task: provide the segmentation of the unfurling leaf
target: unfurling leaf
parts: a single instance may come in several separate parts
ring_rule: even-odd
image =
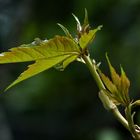
[[[88,14],[86,8],[85,10],[85,15],[84,22],[82,26],[82,29],[81,34],[86,33],[84,32],[88,33],[90,29],[90,27],[88,19]],[[81,35],[80,34],[80,36],[81,36]]]
[[[106,76],[99,70],[98,71],[101,78],[103,82],[107,89],[105,92],[113,102],[117,105],[121,104],[125,106],[127,106],[130,102],[129,96],[128,94],[129,90],[130,82],[126,75],[124,71],[121,66],[121,76],[118,75],[115,70],[111,64],[109,59],[106,53],[106,56],[108,64],[110,71],[111,76],[111,80]]]
[[[106,95],[106,90],[101,90],[99,93],[99,97],[102,102],[104,107],[108,110],[110,110],[108,111],[112,110],[116,107],[112,100],[110,101],[109,97],[107,96]]]
[[[133,103],[131,104],[134,106],[140,106],[140,100],[137,100]]]
[[[76,40],[77,40],[81,49],[81,50],[85,50],[88,46],[93,40],[95,37],[96,32],[100,30],[101,30],[102,26],[103,25],[98,26],[96,29],[92,30],[90,30],[90,26],[88,20],[88,14],[86,8],[85,11],[85,16],[83,25],[81,27],[81,24],[78,18],[73,14],[74,17],[77,23],[77,36]],[[65,27],[60,27],[63,28]]]
[[[12,83],[7,89],[8,89],[18,83],[28,78],[37,74],[54,66],[59,63],[63,63],[63,67],[65,68],[68,64],[75,60],[80,55],[80,51],[78,46],[76,42],[73,40],[67,37],[59,36],[57,36],[52,39],[48,40],[47,42],[45,41],[40,42],[38,45],[34,44],[24,45],[21,46],[16,48],[12,48],[9,52],[5,52],[0,54],[0,64],[7,63],[13,63],[31,61],[35,61],[35,63],[29,66],[29,68],[19,76],[17,80]]]
[[[67,37],[71,38],[72,40],[73,38],[67,28],[63,26],[63,25],[58,23],[58,26],[63,30]]]
[[[78,17],[73,14],[72,14],[77,24],[77,31],[80,32],[82,31],[82,27],[80,22],[78,18]]]
[[[87,9],[85,9],[85,14],[84,23],[82,27],[83,28],[87,26],[89,26],[88,15]]]
[[[102,92],[102,94],[106,94],[110,100],[111,100],[113,104],[118,105],[120,105],[120,102],[117,100],[116,99],[115,97],[114,99],[115,95],[114,95],[110,92],[107,90],[103,89]]]

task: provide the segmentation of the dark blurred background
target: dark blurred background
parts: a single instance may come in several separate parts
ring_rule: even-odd
[[[98,97],[98,90],[95,83],[86,67],[78,62],[73,62],[64,72],[60,72],[54,69],[51,69],[42,73],[19,84],[0,96],[0,140],[132,140],[131,135],[118,122],[111,113],[107,112],[103,107]],[[132,98],[136,99],[140,98],[140,17],[140,0],[119,0],[115,1],[111,0],[58,0],[0,0],[0,48],[1,52],[6,51],[11,48],[24,43],[30,43],[37,37],[42,38],[40,39],[51,38],[57,34],[63,35],[63,33],[56,23],[60,23],[66,26],[74,36],[76,29],[76,24],[71,14],[71,13],[75,13],[80,19],[82,22],[84,15],[84,8],[87,8],[91,25],[94,28],[99,25],[103,25],[102,31],[98,32],[95,40],[90,49],[92,55],[96,60],[102,62],[101,68],[107,75],[108,71],[107,64],[105,58],[105,52],[108,52],[111,61],[115,68],[119,71],[119,65],[121,64],[126,72],[131,82],[130,94]],[[2,93],[4,88],[14,80],[15,80],[20,73],[26,69],[27,64],[14,64],[0,65],[0,88]],[[134,119],[140,124],[140,109],[136,108],[137,113]]]

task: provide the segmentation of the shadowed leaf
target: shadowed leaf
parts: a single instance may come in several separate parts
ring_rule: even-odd
[[[103,82],[107,88],[112,94],[118,92],[116,86],[111,82],[113,81],[109,81],[111,80],[106,76],[105,77],[105,73],[104,75],[99,69],[98,72],[99,70],[99,74]]]
[[[84,22],[83,26],[85,27],[85,26],[89,25],[88,17],[88,13],[86,7],[85,9],[85,15]]]
[[[124,96],[125,101],[126,99],[126,104],[129,100],[129,98],[128,91],[129,93],[130,82],[125,73],[122,67],[121,68],[121,90],[122,96]]]
[[[115,69],[114,68],[111,64],[107,54],[106,52],[106,57],[109,67],[111,76],[113,83],[118,87],[116,88],[120,88],[120,83],[121,79],[119,75],[117,74]]]

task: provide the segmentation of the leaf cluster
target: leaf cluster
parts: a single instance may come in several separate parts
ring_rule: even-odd
[[[0,54],[0,64],[11,63],[15,63],[32,61],[35,62],[27,67],[29,68],[22,73],[21,73],[19,77],[10,85],[6,88],[6,90],[10,88],[18,83],[31,77],[35,75],[52,67],[56,67],[55,68],[60,70],[61,71],[65,69],[70,63],[78,59],[82,60],[82,55],[87,51],[87,47],[89,43],[91,43],[95,37],[96,31],[100,30],[101,26],[97,27],[97,29],[90,30],[90,28],[88,20],[88,15],[86,9],[85,11],[85,15],[84,22],[82,26],[78,18],[73,14],[77,24],[77,35],[75,39],[70,33],[67,28],[60,24],[58,24],[62,29],[66,35],[67,36],[60,36],[58,35],[51,39],[47,40],[42,40],[38,38],[35,39],[32,43],[28,44],[24,44],[18,47],[12,48],[7,52],[4,52]]]
[[[128,95],[130,84],[130,82],[125,73],[122,67],[121,68],[121,75],[117,74],[117,73],[113,66],[112,66],[108,57],[106,53],[106,57],[110,71],[111,79],[101,72],[102,71],[98,69],[100,76],[103,82],[107,89],[103,89],[106,94],[107,94],[110,99],[111,100],[117,105],[118,105],[122,104],[120,105],[128,106],[130,103],[129,95]]]

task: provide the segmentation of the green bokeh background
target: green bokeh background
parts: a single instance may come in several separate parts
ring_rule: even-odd
[[[74,62],[68,66],[64,72],[60,72],[54,69],[51,69],[40,74],[23,82],[0,96],[0,140],[132,140],[131,135],[118,122],[112,115],[104,109],[98,97],[98,89],[88,70],[84,65],[77,62]],[[103,25],[102,29],[97,35],[93,43],[90,47],[92,57],[98,62],[102,62],[101,67],[104,72],[108,74],[107,64],[105,58],[105,52],[108,52],[111,62],[118,71],[121,63],[131,82],[130,95],[132,98],[136,99],[140,98],[140,32],[140,0],[119,0],[115,1],[111,0],[58,0],[7,0],[3,1],[0,1],[0,46],[1,52],[24,43],[30,43],[37,37],[42,39],[51,38],[57,34],[64,35],[60,28],[55,23],[60,23],[66,26],[74,36],[76,29],[76,24],[71,14],[71,13],[75,13],[79,18],[82,21],[84,17],[84,8],[88,9],[90,23],[93,28],[95,28],[99,25]],[[1,91],[9,84],[16,79],[19,74],[26,69],[26,66],[30,63],[22,64],[14,64],[0,65],[0,87]],[[134,119],[140,124],[140,109],[136,108],[137,113]]]

